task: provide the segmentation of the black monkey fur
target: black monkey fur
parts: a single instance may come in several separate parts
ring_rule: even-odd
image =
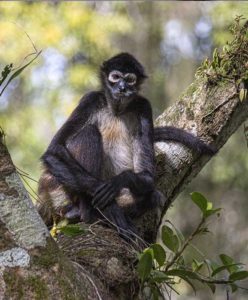
[[[86,222],[92,222],[104,216],[112,223],[116,225],[121,234],[136,231],[131,219],[138,217],[148,210],[157,206],[162,194],[155,189],[154,180],[155,168],[154,143],[167,140],[179,142],[200,153],[211,155],[215,153],[214,149],[189,132],[173,127],[153,127],[152,110],[149,101],[139,94],[140,86],[147,77],[143,67],[133,56],[127,53],[121,53],[104,62],[100,69],[100,76],[103,90],[88,93],[81,100],[68,119],[56,134],[41,159],[44,169],[39,182],[39,199],[37,207],[42,217],[48,225],[65,217],[69,219],[79,219]]]

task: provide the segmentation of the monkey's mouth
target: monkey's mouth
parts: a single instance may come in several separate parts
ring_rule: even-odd
[[[134,93],[130,91],[126,91],[124,92],[115,92],[113,95],[116,100],[120,100],[124,98],[130,98]]]

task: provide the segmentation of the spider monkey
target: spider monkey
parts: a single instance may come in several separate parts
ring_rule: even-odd
[[[152,109],[149,101],[139,94],[140,87],[147,77],[143,66],[131,55],[127,53],[121,53],[104,62],[100,68],[101,90],[88,93],[81,100],[76,108],[68,119],[55,135],[41,159],[44,169],[40,179],[38,188],[39,198],[38,209],[46,224],[51,224],[52,217],[58,219],[64,217],[70,219],[78,218],[85,222],[92,222],[102,217],[100,211],[104,215],[122,231],[136,231],[131,219],[140,217],[144,212],[157,206],[162,196],[160,192],[155,189],[154,180],[155,169],[154,142],[167,140],[179,142],[200,153],[211,155],[215,152],[213,148],[186,131],[173,127],[153,127]]]

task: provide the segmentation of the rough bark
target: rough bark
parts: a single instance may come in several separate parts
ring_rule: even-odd
[[[121,239],[114,230],[105,228],[99,224],[88,225],[84,224],[85,231],[82,235],[72,238],[60,236],[56,245],[33,206],[17,174],[6,148],[1,139],[0,146],[0,272],[0,299],[133,299],[139,294],[139,287],[135,271],[135,264],[137,260],[136,250],[145,246],[139,239],[130,244]],[[248,103],[247,99],[240,101],[238,84],[243,80],[243,65],[248,62],[247,41],[243,51],[240,55],[241,41],[236,50],[231,53],[229,62],[235,64],[235,76],[230,69],[226,72],[227,76],[204,76],[200,74],[176,103],[162,114],[156,121],[156,125],[172,125],[188,130],[219,149],[248,116]],[[141,231],[141,236],[154,240],[163,216],[170,204],[189,181],[196,176],[211,157],[199,155],[178,144],[172,143],[160,143],[156,145],[157,157],[157,186],[166,196],[166,201],[154,212],[150,212],[136,222]],[[242,62],[239,69],[238,60]]]

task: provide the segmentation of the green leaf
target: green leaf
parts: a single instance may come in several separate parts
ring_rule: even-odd
[[[141,256],[140,260],[139,261],[137,269],[139,277],[141,278],[142,282],[144,282],[149,276],[151,272],[153,264],[153,259],[152,250],[150,249],[146,249]]]
[[[193,259],[192,266],[193,271],[196,272],[194,271],[199,271],[202,267],[204,264],[204,262],[199,262],[195,259]]]
[[[164,273],[164,272],[156,270],[153,270],[152,273],[152,280],[158,283],[167,282],[165,281],[169,281],[172,279]]]
[[[192,194],[191,192],[191,198],[194,203],[199,207],[203,214],[206,210],[208,205],[208,201],[206,199],[201,193],[197,192],[193,192]]]
[[[183,256],[181,256],[177,259],[177,263],[178,267],[184,267],[185,265],[185,261]]]
[[[180,269],[172,269],[174,270],[170,270],[166,272],[166,275],[173,276],[177,276],[183,279],[185,277],[192,278],[190,279],[200,280],[201,282],[201,279],[199,275],[198,274],[191,271]]]
[[[206,210],[212,210],[213,206],[212,202],[207,202],[207,206]]]
[[[210,270],[213,271],[221,266],[215,262],[208,259],[205,259],[204,261],[206,264],[208,268],[210,274]]]
[[[192,194],[191,192],[191,197],[193,202],[199,207],[202,212],[203,216],[204,217],[206,218],[220,211],[221,209],[222,208],[213,209],[213,205],[212,202],[207,201],[207,200],[201,193],[197,192],[193,192]]]
[[[185,240],[184,236],[180,230],[174,226],[174,224],[168,220],[164,221],[168,223],[173,227],[174,232],[177,236],[180,242],[183,243]]]
[[[220,254],[219,256],[223,264],[226,265],[233,264],[234,262],[233,258],[232,258],[229,256],[225,254]]]
[[[230,270],[231,267],[237,267],[237,265],[241,265],[239,264],[235,264],[237,263],[233,264],[221,266],[217,268],[212,272],[211,276],[214,276],[220,272],[224,270]],[[238,270],[240,268],[237,268],[237,269]]]
[[[159,288],[155,285],[154,284],[151,288],[151,289],[153,300],[159,300],[159,296],[161,295]]]
[[[240,88],[239,97],[241,102],[242,102],[246,99],[247,95],[247,89],[242,88],[241,90]]]
[[[236,284],[232,283],[233,284],[230,284],[232,292],[233,293],[237,291],[238,290],[238,286]]]
[[[219,256],[222,262],[226,267],[227,265],[227,269],[229,273],[233,273],[238,271],[239,269],[238,265],[243,265],[239,263],[238,264],[234,262],[233,258],[232,258],[229,256],[225,254],[220,254]]]
[[[27,67],[40,55],[42,51],[40,49],[40,51],[36,53],[35,57],[32,59],[27,63],[23,66],[18,69],[13,73],[0,93],[0,95],[1,97],[4,91],[12,80],[14,79]]]
[[[177,236],[176,236],[171,228],[165,225],[162,228],[162,240],[165,246],[171,250],[171,251],[176,252],[177,252],[179,245],[179,241]]]
[[[248,278],[248,271],[240,271],[233,273],[229,276],[229,280],[234,281],[242,280]]]
[[[13,67],[13,66],[12,62],[11,64],[5,66],[2,72],[1,73],[2,78],[0,80],[0,87],[2,84],[11,72]]]
[[[156,243],[156,244],[151,245],[150,247],[153,251],[154,255],[154,258],[158,263],[160,267],[164,265],[166,257],[166,253],[162,246],[161,245]]]
[[[65,226],[59,228],[59,230],[67,236],[75,236],[79,235],[83,233],[85,233],[85,229],[84,228],[83,229],[81,225],[77,224],[69,224]]]
[[[220,211],[222,209],[220,208],[218,208],[216,209],[205,210],[207,211],[204,213],[204,217],[208,217]]]

